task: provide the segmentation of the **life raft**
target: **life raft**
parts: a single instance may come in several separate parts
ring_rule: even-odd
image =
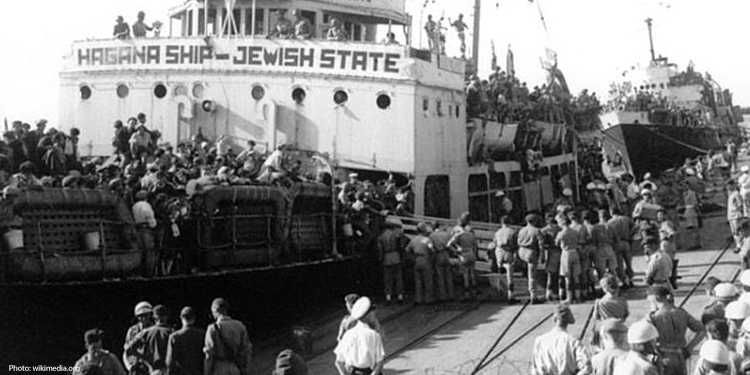
[[[130,210],[119,197],[105,190],[54,188],[37,188],[18,191],[18,196],[8,198],[0,202],[0,226],[5,234],[0,263],[0,270],[5,281],[57,281],[99,279],[126,276],[139,270],[142,262],[142,253],[138,247],[135,226]]]

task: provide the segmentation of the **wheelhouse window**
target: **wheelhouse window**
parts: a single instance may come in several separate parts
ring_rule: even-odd
[[[445,218],[450,218],[450,183],[449,176],[445,175],[431,175],[426,178],[424,190],[424,211],[426,216]]]

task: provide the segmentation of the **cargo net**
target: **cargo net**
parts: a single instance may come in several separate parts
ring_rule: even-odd
[[[123,233],[123,223],[115,220],[115,213],[111,210],[106,210],[82,207],[77,207],[73,209],[51,208],[33,208],[25,210],[22,215],[24,244],[27,251],[37,251],[62,255],[69,255],[96,254],[102,251],[119,252],[132,250],[125,244]]]

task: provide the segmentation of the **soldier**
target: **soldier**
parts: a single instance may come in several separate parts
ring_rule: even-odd
[[[563,298],[563,294],[566,294],[566,301],[571,302],[578,301],[578,288],[583,288],[580,286],[581,270],[579,246],[579,233],[570,227],[570,221],[568,217],[562,217],[562,229],[557,235],[555,239],[555,244],[561,249],[560,268],[560,275],[565,278],[565,283],[566,291],[560,290],[560,298]]]
[[[167,324],[168,316],[168,312],[165,306],[158,305],[153,309],[153,313],[156,324],[140,332],[130,343],[125,346],[125,353],[140,357],[147,365],[152,375],[167,373],[167,363],[166,363],[169,338],[174,330]]]
[[[588,298],[589,293],[593,293],[594,289],[594,281],[593,276],[591,273],[591,263],[590,258],[593,246],[593,239],[588,228],[581,223],[578,214],[575,212],[568,212],[568,218],[570,221],[570,228],[574,230],[578,235],[578,247],[581,270],[580,285],[580,289],[582,294],[582,298]]]
[[[695,375],[706,375],[710,374],[715,375],[723,374],[728,375],[730,374],[729,352],[725,344],[717,340],[707,340],[702,346],[700,350],[700,357],[696,365],[696,368],[694,372]]]
[[[606,293],[602,298],[598,299],[594,302],[593,320],[592,328],[594,341],[594,345],[598,344],[598,322],[602,322],[611,319],[616,319],[624,323],[629,315],[629,309],[627,301],[619,295],[618,279],[612,275],[608,275],[600,280],[601,289]]]
[[[428,237],[430,233],[426,223],[420,222],[417,226],[417,234],[409,243],[406,248],[406,252],[414,256],[415,263],[414,270],[415,294],[415,304],[432,304],[434,296],[433,283],[433,260],[434,246],[432,242]]]
[[[672,286],[670,282],[673,267],[671,258],[660,248],[656,253],[649,257],[645,278],[647,285],[651,286],[658,285],[667,287],[671,292]]]
[[[468,225],[469,221],[468,216],[462,215],[459,219],[459,226],[453,229],[454,233],[451,239],[448,243],[449,247],[454,249],[458,255],[460,266],[464,281],[464,294],[468,297],[472,297],[476,295],[476,275],[475,264],[477,257],[477,240],[472,228]]]
[[[611,227],[608,223],[609,215],[607,211],[602,209],[598,213],[598,223],[594,225],[591,231],[593,239],[596,244],[596,251],[594,257],[596,267],[600,279],[603,278],[608,271],[613,274],[615,274],[624,279],[625,275],[618,266],[618,262],[614,250],[613,246],[617,239],[615,234]]]
[[[704,328],[701,323],[682,308],[675,307],[672,302],[673,297],[667,285],[650,286],[648,294],[654,308],[645,320],[654,325],[659,333],[658,343],[659,349],[664,354],[664,375],[679,375],[687,373],[687,366],[685,352],[687,345],[685,336],[688,328],[696,334],[703,334]]]
[[[438,301],[449,301],[453,300],[454,296],[453,271],[450,262],[450,253],[448,243],[452,237],[445,225],[441,225],[435,224],[436,229],[428,236],[435,248],[435,262],[434,266],[435,270],[435,282]]]
[[[379,259],[383,267],[383,275],[384,289],[386,300],[386,304],[391,304],[394,292],[399,303],[403,303],[403,267],[402,250],[405,244],[409,240],[401,233],[401,222],[397,219],[393,219],[389,217],[385,223],[386,229],[377,237],[377,246],[379,254]]]
[[[677,229],[674,223],[668,218],[666,210],[660,209],[657,213],[657,220],[659,224],[659,230],[660,248],[668,255],[669,255],[672,261],[672,271],[670,279],[673,288],[677,290],[677,269],[679,261],[676,258],[676,241]]]
[[[456,29],[457,33],[460,43],[460,50],[462,57],[465,57],[466,46],[465,39],[465,30],[469,27],[463,20],[463,14],[459,14],[458,19],[451,22],[449,18],[449,24]]]
[[[723,319],[717,319],[710,322],[706,327],[707,333],[710,341],[715,340],[719,342],[725,346],[727,350],[727,355],[729,371],[730,374],[742,374],[742,366],[743,358],[738,354],[736,352],[733,346],[730,346],[728,341],[729,335],[729,327],[727,321]],[[697,369],[702,369],[702,359],[704,359],[702,354],[696,366]],[[704,351],[701,348],[701,353]]]
[[[743,200],[737,188],[737,186],[733,179],[727,182],[728,199],[727,206],[727,217],[730,227],[731,234],[734,236],[735,244],[739,248],[741,241],[741,237],[739,232],[741,220],[745,217],[743,205]]]
[[[437,23],[433,20],[432,15],[428,15],[428,17],[424,27],[428,40],[429,51],[440,52],[436,49],[438,48],[437,29]]]
[[[205,330],[195,327],[195,312],[192,307],[186,306],[181,310],[180,315],[182,325],[181,329],[172,333],[169,338],[166,361],[170,375],[203,375],[203,345],[205,337]]]
[[[750,316],[750,305],[749,305],[742,301],[733,301],[728,304],[725,309],[725,316],[728,322],[729,327],[728,344],[731,350],[735,350],[737,341],[742,331],[742,325],[745,319]]]
[[[740,196],[742,200],[743,204],[743,212],[745,217],[750,216],[750,166],[744,165],[741,169],[742,174],[738,177],[738,181]]]
[[[228,303],[222,298],[216,298],[212,303],[211,312],[215,322],[209,325],[206,333],[204,351],[205,355],[204,370],[204,375],[245,374],[249,374],[249,365],[252,354],[252,345],[249,340],[245,325],[241,322],[233,319],[228,315],[229,307]]]
[[[547,276],[547,285],[545,297],[548,300],[555,300],[560,298],[560,294],[556,293],[560,287],[559,277],[561,262],[561,249],[556,243],[557,234],[563,229],[557,223],[554,214],[548,212],[545,217],[547,225],[541,230],[544,240],[542,244],[542,249],[544,253],[542,257],[545,261]]]
[[[634,225],[632,221],[629,217],[623,215],[621,210],[617,208],[611,208],[612,218],[608,221],[617,239],[614,248],[618,263],[618,267],[622,269],[626,277],[621,280],[623,283],[623,289],[634,286],[632,280],[634,273],[632,266],[632,261],[631,244]]]
[[[153,310],[152,305],[146,301],[142,301],[137,304],[134,309],[134,315],[138,321],[138,322],[130,327],[126,333],[125,344],[127,348],[140,332],[150,327],[154,324],[152,312]],[[132,366],[139,362],[139,357],[135,355],[129,355],[125,352],[123,352],[123,362],[127,370],[130,371]]]
[[[659,337],[659,333],[653,325],[645,321],[638,321],[630,326],[627,335],[630,346],[630,350],[627,355],[622,358],[615,361],[613,375],[663,375],[658,364],[659,360],[657,346],[657,340]]]
[[[513,271],[517,249],[517,244],[516,231],[508,225],[509,216],[502,216],[500,219],[501,228],[495,234],[490,248],[494,248],[496,261],[498,266],[504,268],[506,273],[507,297],[509,302],[514,302]]]
[[[600,375],[613,375],[616,361],[626,357],[628,353],[626,343],[628,330],[624,323],[620,320],[611,318],[603,321],[599,330],[603,350],[591,358],[593,374]]]
[[[555,327],[548,332],[537,337],[534,343],[531,375],[559,374],[563,375],[588,374],[592,371],[590,360],[581,342],[567,332],[567,327],[576,322],[573,314],[567,305],[560,304],[556,306],[554,314]]]
[[[738,297],[738,292],[735,286],[731,283],[720,283],[714,287],[713,301],[702,309],[701,317],[701,321],[705,326],[709,322],[716,319],[725,319],[725,309],[727,305]]]
[[[527,269],[528,287],[530,298],[532,304],[542,302],[537,299],[536,283],[537,285],[536,274],[536,265],[539,259],[541,246],[544,240],[541,231],[536,225],[538,221],[538,216],[534,214],[530,214],[525,217],[527,225],[520,230],[517,237],[517,244],[519,249],[518,254],[520,259],[526,263]]]

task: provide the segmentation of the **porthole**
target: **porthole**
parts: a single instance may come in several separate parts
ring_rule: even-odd
[[[127,85],[123,84],[119,84],[117,87],[116,92],[118,97],[122,99],[126,98],[129,94],[129,89]]]
[[[391,103],[391,99],[389,95],[385,94],[379,94],[376,101],[377,102],[377,106],[381,109],[386,109],[390,107]]]
[[[255,85],[252,87],[251,94],[252,98],[256,100],[257,101],[262,100],[265,94],[265,89],[260,85]]]
[[[203,84],[197,83],[193,85],[192,92],[194,98],[198,98],[199,99],[203,97],[204,92],[204,88]]]
[[[165,97],[167,93],[167,89],[165,85],[160,83],[155,86],[153,92],[154,92],[154,96],[160,99],[161,99]]]
[[[292,92],[292,98],[297,104],[301,104],[304,100],[306,96],[306,92],[303,88],[297,87]]]
[[[86,100],[90,98],[92,94],[92,91],[90,87],[86,85],[82,86],[81,86],[79,90],[80,92],[80,96],[82,100]]]
[[[176,96],[183,96],[187,95],[187,89],[183,84],[176,86],[174,92]]]
[[[348,101],[348,94],[343,90],[339,90],[337,91],[336,91],[333,98],[334,102],[338,105],[342,105]]]

